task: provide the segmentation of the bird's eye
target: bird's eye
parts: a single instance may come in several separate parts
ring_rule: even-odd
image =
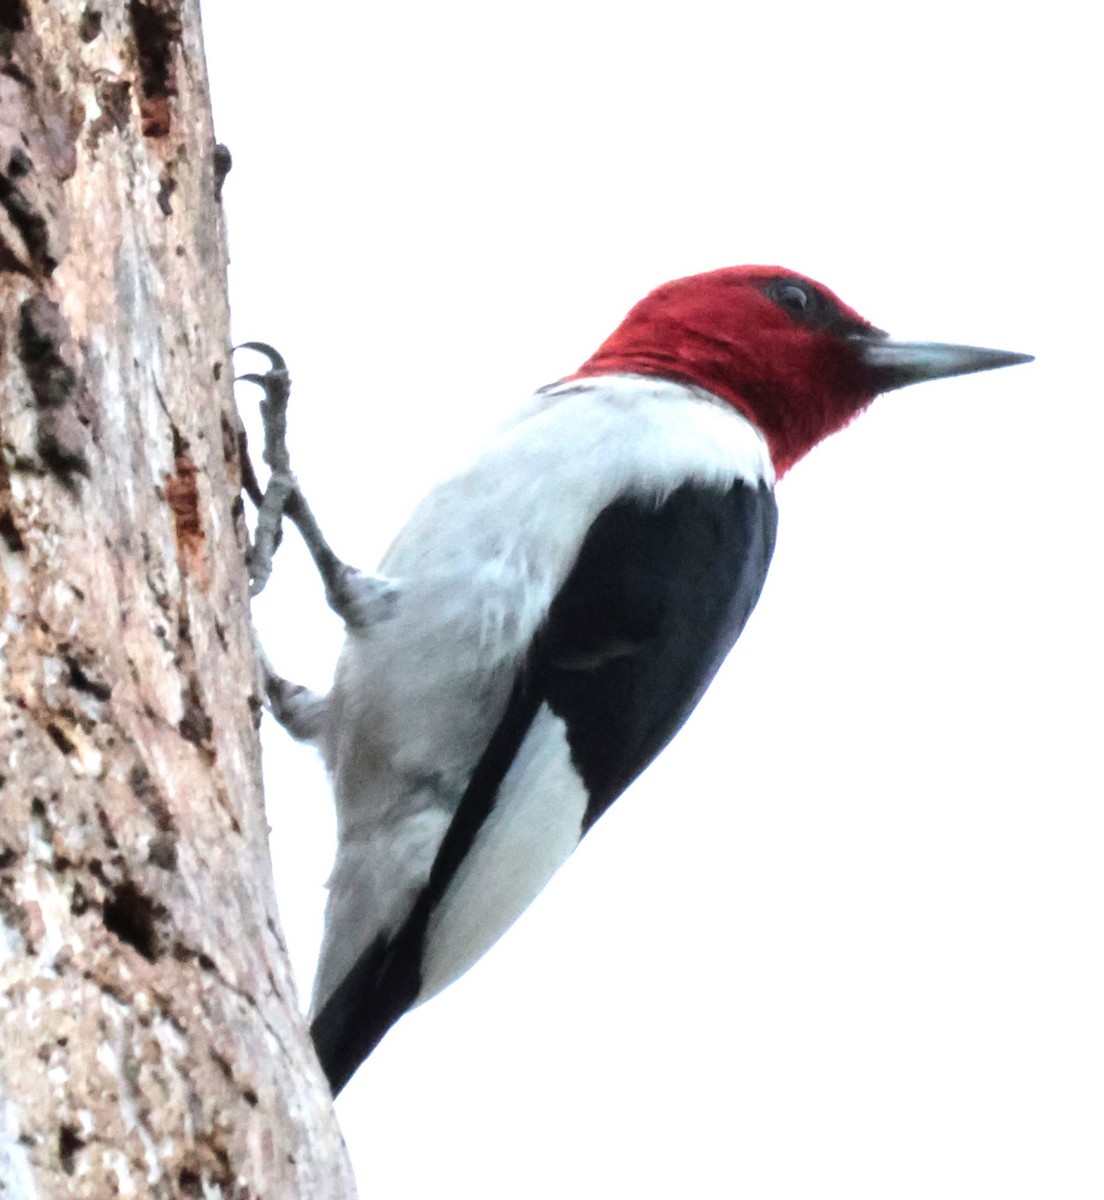
[[[771,298],[793,315],[799,317],[805,315],[809,309],[811,304],[810,295],[805,289],[795,284],[777,284],[771,291]]]

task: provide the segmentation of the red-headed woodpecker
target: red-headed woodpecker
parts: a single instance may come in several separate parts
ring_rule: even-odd
[[[745,625],[761,591],[776,536],[775,479],[883,392],[921,381],[1029,361],[1029,356],[966,346],[893,342],[819,284],[777,267],[742,267],[675,280],[647,295],[579,371],[540,391],[474,459],[427,495],[382,561],[382,574],[351,627],[328,697],[298,697],[280,715],[294,732],[318,742],[334,781],[339,838],[312,1006],[312,1035],[335,1093],[403,1012],[454,981],[502,935],[562,865],[589,828],[671,739],[693,709]]]

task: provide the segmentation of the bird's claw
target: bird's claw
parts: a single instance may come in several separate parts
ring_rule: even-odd
[[[270,344],[258,341],[251,341],[234,346],[231,353],[236,353],[241,350],[255,351],[268,359],[270,364],[270,369],[268,373],[276,373],[288,378],[288,370],[286,362],[281,354]],[[241,376],[237,378],[246,378],[246,376]]]
[[[290,394],[290,377],[284,357],[266,342],[245,342],[234,348],[259,353],[269,360],[269,369],[262,373],[251,372],[236,377],[236,381],[256,383],[262,390],[261,412],[265,437],[263,457],[272,472],[265,490],[249,490],[258,507],[257,523],[249,560],[252,596],[261,593],[272,571],[272,561],[281,536],[281,521],[285,515],[297,526],[321,576],[330,608],[352,629],[361,629],[385,617],[397,590],[392,582],[363,574],[340,560],[328,545],[293,474],[287,444],[287,407]],[[243,477],[252,476],[251,464],[247,472],[243,464]]]

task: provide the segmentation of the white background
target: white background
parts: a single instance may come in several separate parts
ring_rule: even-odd
[[[575,369],[646,290],[669,277],[741,262],[780,263],[819,279],[892,334],[1028,350],[1035,365],[896,392],[798,466],[780,485],[781,540],[761,605],[708,697],[669,751],[615,807],[529,913],[467,977],[394,1029],[338,1103],[365,1198],[612,1196],[1099,1199],[1104,1192],[1104,828],[1101,759],[1101,322],[1099,45],[1083,6],[640,3],[291,4],[285,0],[214,0],[205,11],[217,129],[235,157],[228,183],[234,338],[272,341],[293,367],[292,452],[301,481],[339,553],[370,569],[420,494],[531,390]],[[265,726],[271,839],[287,939],[307,995],[331,850],[331,804],[315,756]],[[273,660],[290,677],[324,689],[341,636],[303,554],[290,537],[256,615]]]

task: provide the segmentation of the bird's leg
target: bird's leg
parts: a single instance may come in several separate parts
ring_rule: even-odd
[[[238,445],[243,488],[257,509],[256,531],[247,552],[251,596],[256,596],[263,590],[271,574],[273,558],[282,538],[282,517],[295,486],[286,450],[286,405],[290,390],[290,379],[283,358],[272,348],[255,342],[248,346],[269,357],[270,369],[263,375],[252,374],[238,377],[259,384],[264,394],[261,406],[265,431],[265,460],[272,469],[268,487],[262,490],[250,455],[244,426],[239,422]],[[260,672],[261,691],[267,708],[282,727],[299,740],[313,740],[321,733],[325,712],[325,698],[279,675],[272,666],[254,627],[253,634],[256,661]],[[275,454],[270,454],[274,438],[283,445],[282,461],[278,444]],[[278,429],[269,429],[273,420],[278,423]]]
[[[325,719],[327,698],[280,676],[273,667],[254,632],[255,649],[262,676],[262,685],[267,706],[275,719],[296,740],[317,742],[322,733]]]
[[[282,518],[285,514],[299,530],[323,581],[327,602],[351,630],[362,629],[385,618],[398,593],[394,581],[365,574],[341,561],[329,546],[291,470],[287,441],[287,405],[290,393],[290,378],[285,361],[277,351],[265,343],[249,342],[237,348],[256,351],[270,360],[267,372],[241,375],[237,379],[258,384],[264,394],[260,405],[265,439],[263,457],[271,472],[267,487],[262,494],[243,446],[243,482],[259,508],[255,536],[249,556],[252,596],[261,593],[271,573],[273,556],[279,544]]]
[[[352,628],[362,628],[384,616],[397,590],[390,580],[369,577],[342,562],[329,547],[292,473],[287,445],[287,405],[290,393],[290,377],[284,360],[274,348],[263,343],[247,343],[238,348],[254,350],[269,359],[268,371],[242,375],[237,378],[257,384],[262,390],[261,412],[264,432],[263,459],[271,470],[267,488],[261,489],[249,454],[244,428],[238,433],[243,487],[257,508],[256,530],[248,552],[251,597],[263,591],[271,574],[274,556],[282,537],[282,519],[285,515],[298,527],[323,581],[328,605]],[[263,695],[270,712],[281,726],[298,740],[317,741],[324,728],[327,698],[277,674],[254,632]]]

